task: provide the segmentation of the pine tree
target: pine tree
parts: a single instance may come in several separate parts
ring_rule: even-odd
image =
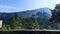
[[[16,17],[12,16],[9,22],[11,23],[9,23],[11,28],[11,29],[15,29],[15,18]]]
[[[35,27],[35,28],[39,28],[39,25],[37,21],[37,18],[35,18],[35,15],[30,16],[32,17],[26,18],[26,19],[28,26],[28,28],[32,28],[31,29]]]
[[[38,25],[37,19],[34,14],[33,16],[32,14],[32,18],[34,23],[37,28],[39,28],[39,23]]]
[[[15,12],[14,16],[11,17],[10,21],[10,25],[11,29],[20,29],[22,26],[22,21],[17,12],[16,14]]]

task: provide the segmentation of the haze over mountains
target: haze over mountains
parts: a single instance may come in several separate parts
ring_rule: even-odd
[[[33,16],[31,15],[36,15],[36,13],[41,12],[39,13],[44,13],[44,15],[46,15],[50,17],[52,16],[51,12],[49,8],[39,8],[41,9],[29,10],[25,11],[17,12],[18,13],[20,17],[25,18]],[[8,22],[10,18],[14,15],[15,12],[11,13],[2,12],[2,14],[0,11],[0,20],[3,20],[4,23]],[[41,16],[45,17],[42,15],[41,15]]]
[[[54,30],[54,28],[57,29],[58,29],[58,26],[55,24],[50,23],[50,22],[47,20],[51,18],[52,14],[50,9],[48,8],[41,8],[39,9],[31,10],[19,12],[17,12],[19,16],[19,17],[24,18],[32,17],[32,15],[35,15],[35,17],[40,17],[40,19],[37,19],[37,21],[39,24],[45,25],[47,26],[43,26],[43,27],[47,27],[48,25],[51,26]],[[15,13],[16,12],[12,13],[0,13],[0,20],[3,20],[4,25],[5,24],[9,23],[10,19]],[[45,24],[43,24],[43,23],[44,23]],[[47,24],[47,25],[46,25],[46,24]]]

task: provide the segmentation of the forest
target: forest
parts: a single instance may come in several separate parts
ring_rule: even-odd
[[[0,27],[0,29],[1,31],[8,30],[6,31],[11,30],[20,30],[33,29],[44,29],[41,24],[40,25],[37,21],[37,18],[33,17],[36,15],[32,15],[32,16],[27,18],[23,18],[19,17],[19,14],[17,13],[15,13],[10,19],[8,24],[3,24],[1,29]],[[51,21],[53,23],[57,24],[60,29],[60,25],[59,27],[60,23],[60,4],[57,4],[54,10],[51,9],[52,13],[52,15],[51,19],[48,20]],[[48,29],[52,29],[49,25],[48,28]],[[39,16],[39,18],[40,18],[40,17]]]

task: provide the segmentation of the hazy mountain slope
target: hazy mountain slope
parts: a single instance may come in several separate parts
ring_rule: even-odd
[[[33,15],[39,16],[39,15],[35,15],[40,12],[41,13],[39,14],[43,17],[47,16],[47,18],[51,17],[51,12],[49,8],[39,8],[41,9],[30,10],[26,11],[16,12],[18,13],[20,17],[24,18],[31,17]],[[7,23],[11,17],[11,16],[15,14],[13,13],[0,13],[0,19],[3,20],[4,23]],[[49,12],[49,13],[48,14],[48,12]],[[43,14],[43,15],[42,16],[42,14]]]

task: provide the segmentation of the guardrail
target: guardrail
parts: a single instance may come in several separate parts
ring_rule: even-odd
[[[4,31],[60,31],[60,30],[53,30],[43,29],[39,30],[41,29],[28,29],[22,30],[16,29],[13,29],[9,30],[1,30]]]

